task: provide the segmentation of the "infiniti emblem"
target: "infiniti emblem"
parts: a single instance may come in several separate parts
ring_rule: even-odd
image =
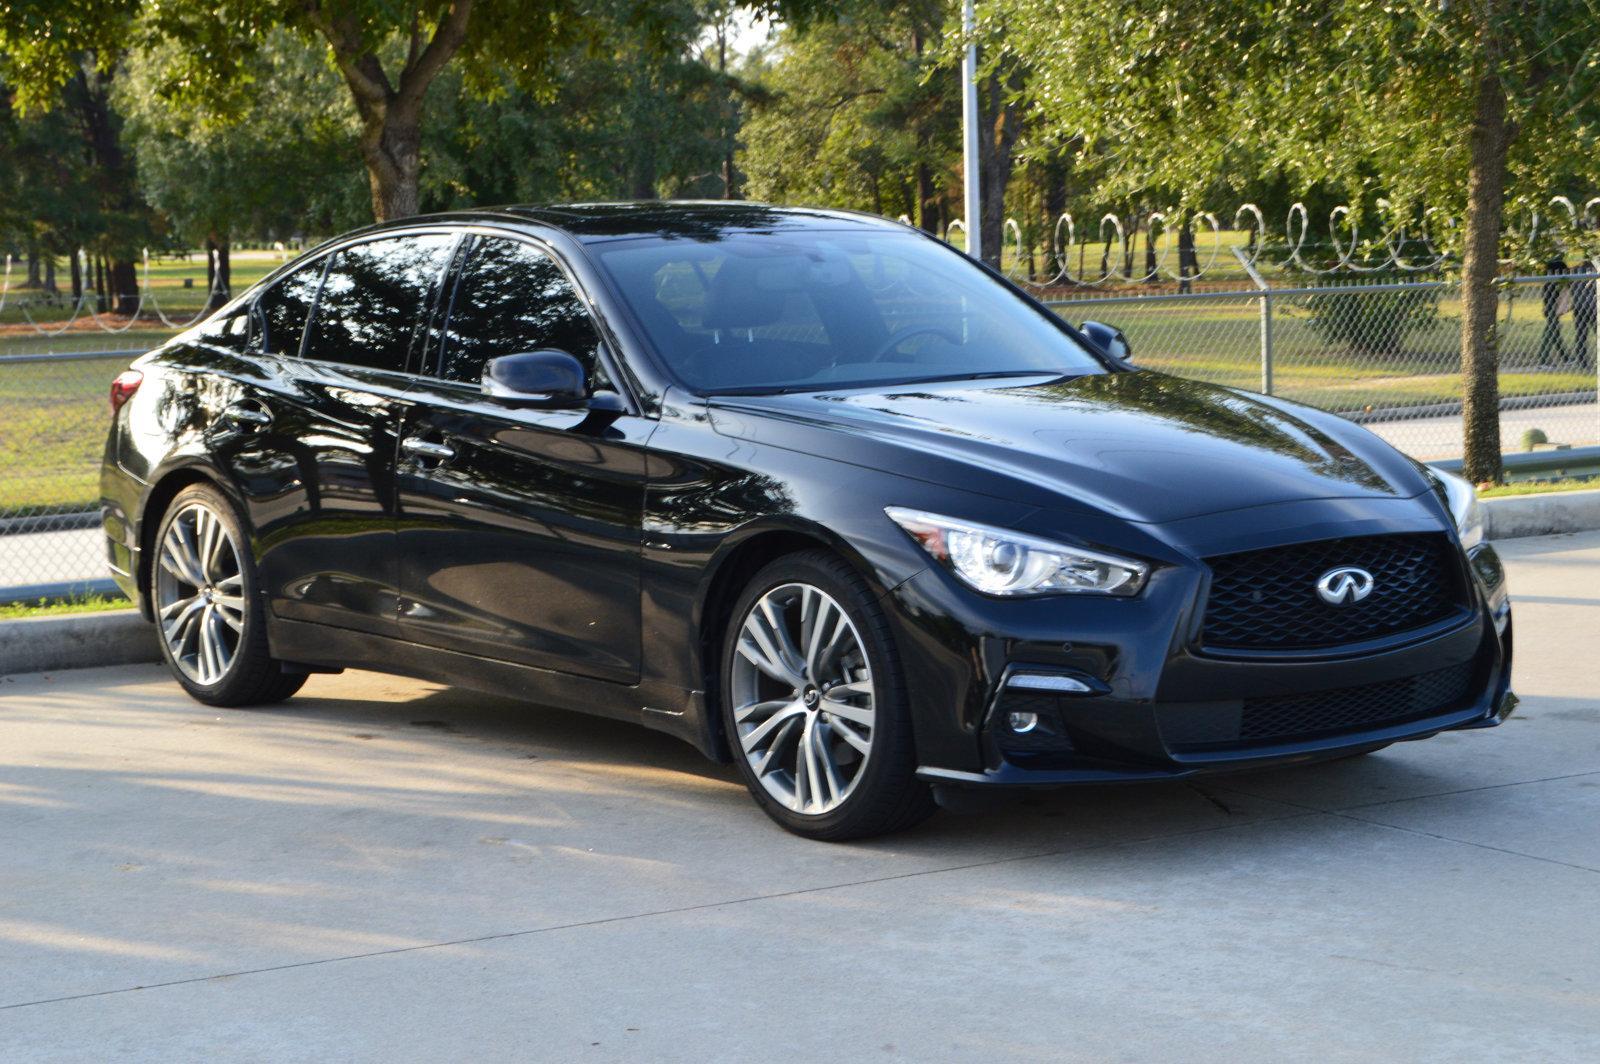
[[[1366,570],[1356,567],[1338,567],[1325,572],[1317,581],[1316,587],[1318,595],[1330,605],[1345,605],[1365,600],[1372,592],[1375,585],[1374,577]]]

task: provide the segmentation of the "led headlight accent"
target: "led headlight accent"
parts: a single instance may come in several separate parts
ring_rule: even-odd
[[[994,596],[1016,596],[1061,593],[1081,593],[1126,596],[1138,594],[1149,571],[1144,563],[1045,540],[1024,534],[940,515],[897,507],[887,507],[885,513],[923,546],[929,554],[975,590]]]
[[[1446,471],[1430,468],[1429,472],[1443,490],[1445,500],[1456,526],[1463,548],[1469,551],[1484,540],[1481,508],[1473,485],[1464,479]]]

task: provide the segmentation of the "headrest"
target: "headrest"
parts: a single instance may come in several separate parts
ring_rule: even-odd
[[[788,293],[762,289],[757,283],[759,267],[731,257],[725,261],[712,278],[702,328],[721,330],[747,329],[771,324],[779,320],[785,309]]]

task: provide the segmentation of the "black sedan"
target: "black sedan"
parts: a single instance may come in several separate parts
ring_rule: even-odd
[[[790,831],[836,840],[908,827],[963,788],[1155,779],[1356,754],[1449,729],[1492,727],[1510,713],[1511,616],[1501,565],[1483,538],[1471,486],[1412,462],[1363,429],[1313,408],[1137,369],[1119,332],[1091,322],[1076,330],[984,266],[905,226],[854,214],[731,204],[636,204],[507,209],[413,219],[349,234],[305,254],[117,378],[102,485],[111,567],[154,624],[176,680],[206,704],[237,706],[289,698],[311,673],[354,667],[401,673],[642,723],[735,763],[760,806]]]

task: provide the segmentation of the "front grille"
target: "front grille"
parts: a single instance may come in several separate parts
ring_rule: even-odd
[[[1247,700],[1231,709],[1216,705],[1168,706],[1158,712],[1163,739],[1176,751],[1299,740],[1390,725],[1441,714],[1456,708],[1471,694],[1474,666],[1469,662],[1402,679],[1307,694]]]
[[[1442,534],[1406,534],[1334,539],[1220,556],[1208,560],[1214,576],[1203,622],[1201,645],[1213,649],[1306,649],[1336,647],[1415,629],[1446,619],[1461,608],[1461,583],[1449,539]],[[1318,596],[1316,582],[1329,569],[1354,565],[1372,573],[1375,588],[1365,600],[1332,606]]]

